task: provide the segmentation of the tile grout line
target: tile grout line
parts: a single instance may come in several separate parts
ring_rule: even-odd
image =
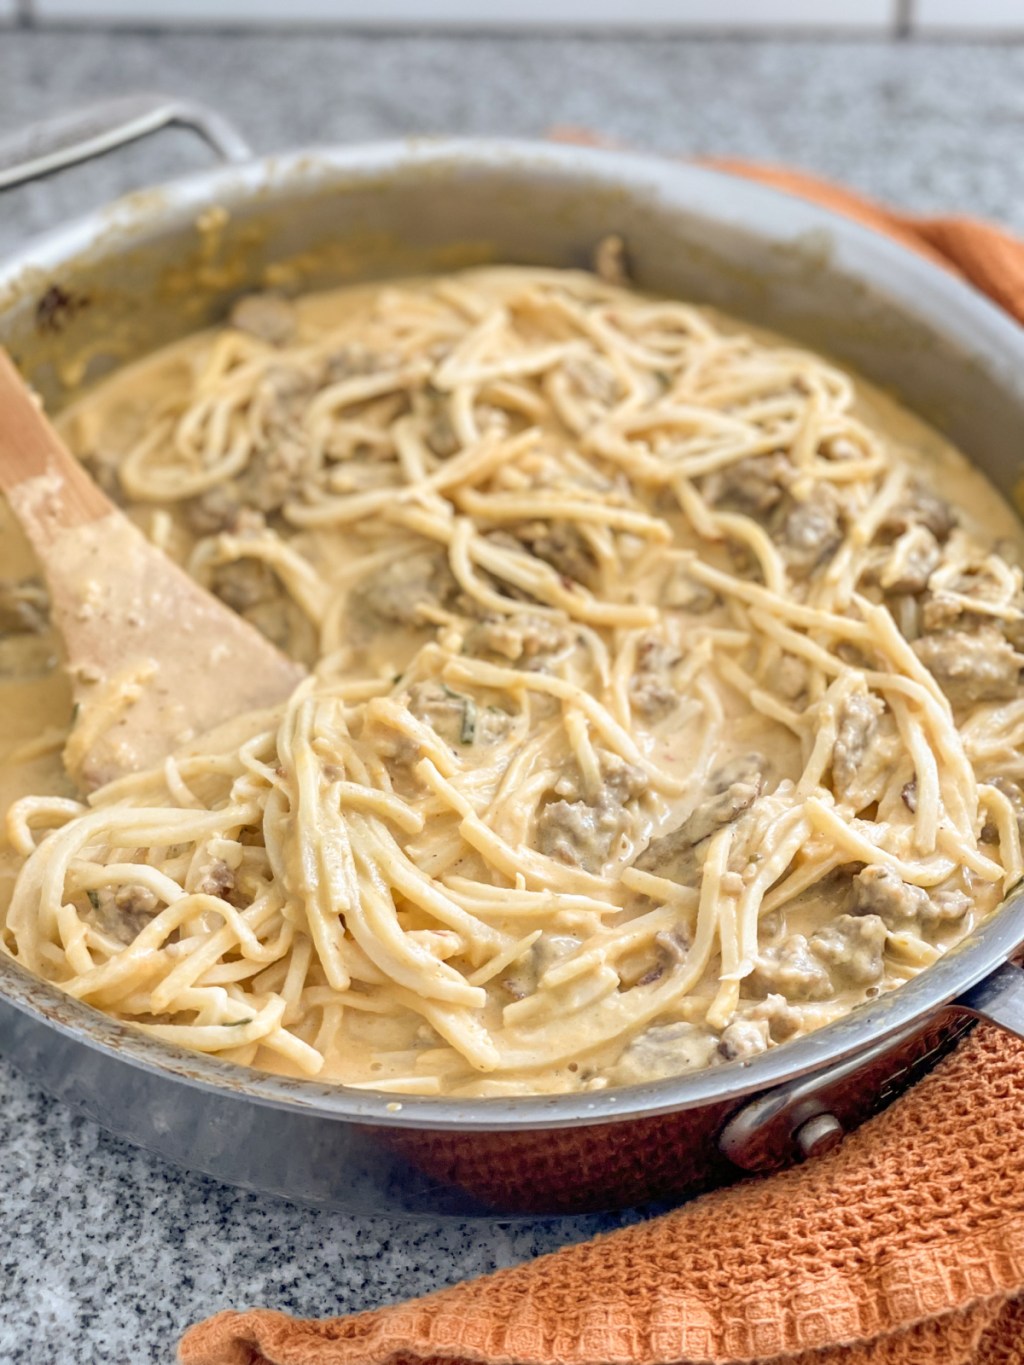
[[[738,13],[722,18],[717,4],[704,0],[695,8],[709,13],[687,23],[673,23],[674,0],[640,0],[639,9],[648,16],[624,27],[665,27],[683,32],[705,29],[769,31],[798,35],[807,30],[894,33],[896,0],[871,0],[871,19],[853,18],[862,11],[859,0],[848,0],[839,8],[846,12],[823,20],[808,0],[769,0],[765,8],[776,16],[767,19],[754,0],[738,0]],[[101,0],[13,0],[24,22],[45,25],[49,22],[73,19],[102,28],[145,16],[149,6],[142,0]],[[270,0],[256,0],[257,17],[253,23],[253,6],[241,0],[215,0],[209,5],[187,0],[185,22],[202,22],[214,14],[255,28],[279,7]],[[296,7],[328,25],[365,24],[365,7],[353,0],[302,0]],[[472,0],[442,0],[441,11],[449,11],[448,23],[490,29],[492,24],[479,22],[481,9],[487,9]],[[501,7],[510,9],[509,27],[530,29],[548,9],[537,0],[505,0]],[[617,29],[622,16],[614,0],[595,0],[597,15],[592,15],[586,27]],[[383,26],[412,24],[416,21],[407,0],[386,0],[382,8],[397,11]],[[175,24],[177,6],[165,0],[155,6],[160,22]],[[564,22],[575,24],[575,7],[566,0],[554,0],[554,9],[567,11]],[[444,27],[434,21],[427,27]]]
[[[894,0],[894,36],[899,40],[904,40],[912,37],[914,30],[915,6],[916,0]]]

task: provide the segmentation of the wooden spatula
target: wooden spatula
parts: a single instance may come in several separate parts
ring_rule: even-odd
[[[107,499],[64,445],[6,354],[0,349],[0,486],[40,560],[50,593],[53,622],[63,638],[76,706],[74,727],[64,755],[70,773],[86,790],[161,761],[173,748],[239,713],[272,705],[286,697],[303,676],[302,668],[275,649],[261,634],[200,587],[161,552]]]

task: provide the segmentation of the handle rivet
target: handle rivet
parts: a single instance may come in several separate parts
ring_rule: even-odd
[[[817,1157],[835,1149],[842,1142],[844,1135],[844,1128],[838,1119],[832,1113],[822,1113],[804,1122],[793,1135],[795,1145],[803,1158]]]

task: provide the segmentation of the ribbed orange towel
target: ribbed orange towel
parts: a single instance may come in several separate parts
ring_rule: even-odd
[[[1024,1365],[1024,1045],[982,1025],[924,1081],[831,1154],[798,1169],[718,1191],[657,1219],[404,1305],[338,1319],[300,1322],[268,1309],[223,1313],[190,1329],[179,1346],[184,1365],[598,1365],[664,1365],[668,1362],[785,1362],[805,1365]],[[832,185],[786,170],[717,162],[718,167],[763,180],[847,213],[955,269],[1024,322],[1024,244],[994,227],[962,218],[914,218],[892,212]]]

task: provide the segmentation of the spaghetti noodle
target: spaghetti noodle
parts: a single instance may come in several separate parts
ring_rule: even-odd
[[[618,1085],[754,1053],[824,1023],[926,966],[994,908],[1021,874],[1024,595],[1013,550],[983,528],[996,497],[954,460],[962,511],[935,494],[936,469],[862,415],[864,392],[816,355],[749,336],[693,307],[639,296],[581,273],[509,268],[346,291],[322,300],[248,299],[229,326],[160,355],[81,401],[64,422],[69,439],[169,554],[313,670],[288,703],[200,738],[156,770],[123,778],[79,803],[65,795],[24,797],[11,807],[6,828],[20,865],[5,923],[6,950],[69,993],[156,1036],[243,1063],[394,1092],[502,1095]]]

